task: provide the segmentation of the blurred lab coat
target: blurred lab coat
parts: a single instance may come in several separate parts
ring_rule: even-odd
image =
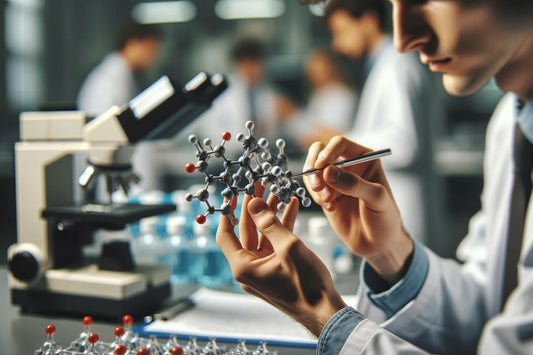
[[[388,180],[401,213],[404,225],[412,237],[422,241],[428,232],[425,223],[426,218],[424,214],[427,204],[424,200],[431,176],[423,176],[431,172],[430,121],[437,120],[436,116],[441,112],[440,98],[427,68],[421,65],[416,53],[400,54],[395,50],[391,39],[387,39],[374,57],[369,59],[372,63],[371,68],[361,93],[354,125],[347,137],[360,144],[373,149],[391,148],[392,156],[382,159],[382,164],[386,172]]]
[[[389,353],[403,353],[401,349],[409,349],[408,353],[420,353],[407,344],[408,341],[433,353],[468,354],[478,353],[483,354],[533,354],[533,198],[530,198],[524,228],[524,235],[518,267],[518,285],[501,309],[507,234],[509,219],[509,204],[511,199],[513,166],[512,159],[513,131],[517,100],[515,94],[507,94],[499,104],[489,124],[487,131],[484,164],[484,185],[481,210],[471,218],[468,234],[458,248],[457,255],[463,264],[441,258],[428,250],[429,269],[425,282],[416,298],[410,302],[389,319],[385,320],[383,314],[362,291],[356,310],[377,322],[382,322],[381,327],[369,320],[359,325],[352,334],[352,342],[359,333],[359,341],[364,334],[373,334],[366,338],[364,348],[359,345],[360,353],[370,354],[383,353],[384,346],[389,349]],[[345,354],[353,354],[349,346],[345,345]]]
[[[286,135],[293,135],[295,139],[307,136],[316,136],[320,135],[322,129],[338,132],[336,134],[343,134],[350,131],[355,113],[356,101],[356,94],[346,86],[339,83],[334,83],[313,92],[305,109],[301,112],[287,125],[290,131]]]
[[[196,134],[202,142],[204,138],[210,138],[215,146],[220,144],[222,135],[226,130],[232,134],[232,141],[225,144],[227,153],[242,155],[242,145],[234,140],[238,133],[249,134],[244,124],[251,119],[255,120],[254,134],[257,138],[264,137],[276,140],[277,136],[278,119],[277,114],[277,105],[278,95],[265,84],[259,84],[255,86],[252,101],[246,83],[236,75],[230,75],[228,79],[229,87],[213,103],[212,107],[203,114],[184,131],[178,138],[181,142],[186,142],[186,137],[190,134]],[[251,112],[255,107],[255,113]]]
[[[127,103],[131,99],[139,92],[135,82],[132,71],[125,60],[116,52],[106,56],[88,75],[82,84],[78,95],[77,102],[78,109],[82,110],[91,116],[95,116],[105,111],[112,106],[116,105],[120,106]]]

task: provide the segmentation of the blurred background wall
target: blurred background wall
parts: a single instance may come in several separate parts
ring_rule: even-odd
[[[182,10],[177,12],[152,10],[146,5],[155,5],[156,1],[114,0],[0,0],[0,262],[5,263],[7,246],[16,240],[13,146],[18,138],[18,114],[24,110],[63,109],[74,108],[78,91],[84,77],[113,47],[113,37],[118,24],[131,17],[150,22],[159,22],[164,35],[161,57],[157,64],[137,77],[141,87],[145,87],[164,73],[183,83],[200,71],[228,73],[232,69],[227,53],[238,37],[254,35],[267,45],[266,77],[273,86],[296,104],[305,103],[308,92],[304,75],[303,64],[306,56],[313,48],[330,45],[330,34],[320,14],[320,8],[300,5],[296,0],[211,0],[179,1]],[[491,83],[485,90],[469,98],[446,98],[446,106],[442,121],[434,122],[434,171],[437,178],[437,194],[428,209],[434,214],[432,233],[425,240],[440,255],[453,257],[456,245],[466,232],[468,219],[479,207],[479,195],[482,187],[481,166],[484,132],[488,118],[502,93]],[[360,87],[362,63],[341,58],[348,80],[354,88]],[[244,3],[255,3],[256,9],[245,7]]]

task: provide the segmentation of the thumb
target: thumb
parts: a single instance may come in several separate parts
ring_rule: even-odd
[[[363,200],[368,208],[378,211],[385,210],[391,199],[388,191],[385,186],[378,183],[372,183],[353,173],[335,166],[331,165],[324,170],[324,180],[326,184],[340,193],[346,195],[354,197]]]
[[[248,205],[248,211],[254,222],[257,228],[271,243],[275,250],[276,246],[275,243],[280,241],[286,239],[288,235],[292,235],[292,233],[284,227],[273,211],[269,208],[266,202],[260,198],[254,198]]]

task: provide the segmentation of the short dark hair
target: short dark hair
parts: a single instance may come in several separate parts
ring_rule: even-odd
[[[388,14],[386,4],[384,0],[329,0],[326,4],[324,11],[324,16],[327,20],[334,13],[339,10],[343,10],[349,13],[353,18],[359,18],[367,13],[371,13],[375,15],[381,30],[385,31],[387,26]]]
[[[256,38],[249,37],[247,38],[243,38],[237,41],[233,47],[230,54],[232,60],[235,61],[245,60],[248,59],[261,60],[265,58],[265,49],[263,44],[260,40]]]
[[[137,22],[133,21],[127,21],[120,26],[117,32],[115,43],[115,48],[119,50],[123,49],[127,42],[131,39],[146,39],[150,38],[161,39],[162,37],[162,32],[160,28],[156,25],[152,24],[141,24]]]

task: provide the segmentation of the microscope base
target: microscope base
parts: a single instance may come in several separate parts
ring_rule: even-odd
[[[23,312],[33,313],[85,315],[116,320],[127,314],[140,317],[150,314],[159,309],[162,304],[171,294],[171,288],[169,282],[169,269],[159,265],[140,265],[132,272],[115,272],[98,270],[95,264],[84,268],[74,270],[66,269],[47,270],[43,282],[36,285],[21,287],[14,285],[11,289],[11,304],[20,305]]]

